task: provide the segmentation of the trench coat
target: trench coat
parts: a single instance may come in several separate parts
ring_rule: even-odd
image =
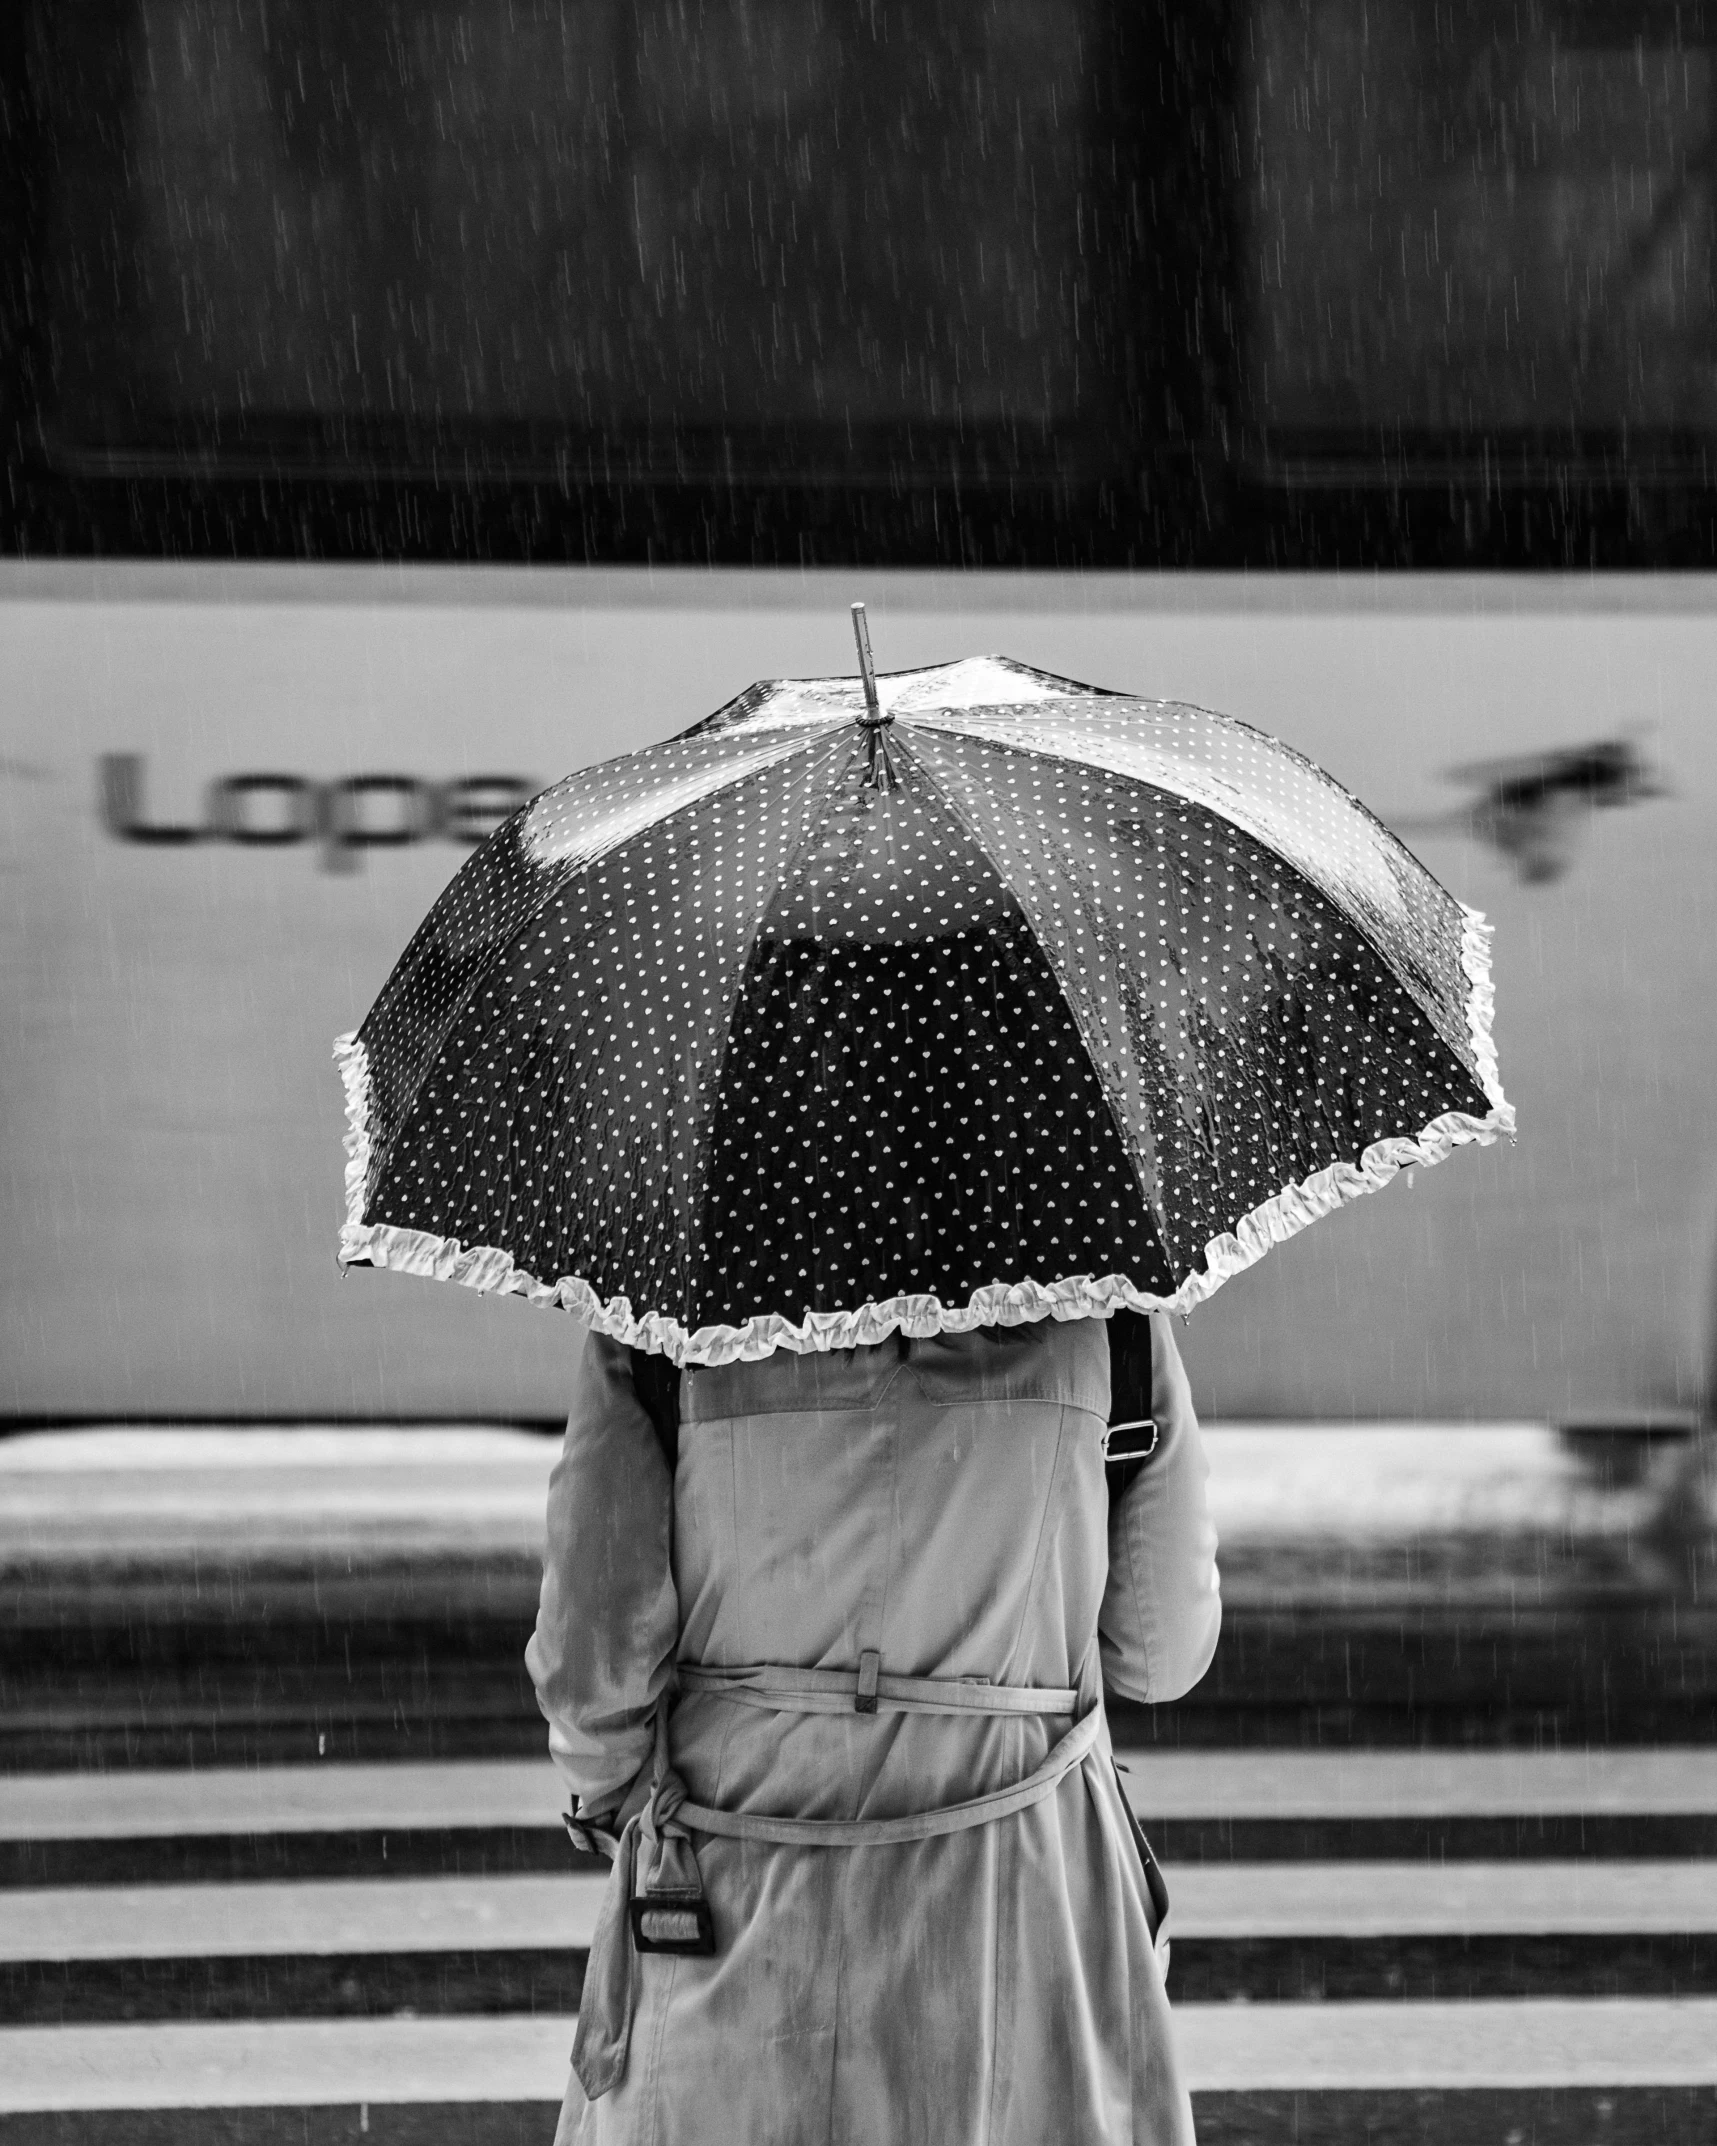
[[[1215,1648],[1221,1607],[1199,1429],[1167,1320],[1152,1321],[1153,1458],[1112,1502],[1104,1476],[1110,1348],[1100,1319],[959,1334],[684,1371],[674,1466],[636,1390],[627,1349],[593,1333],[582,1351],[564,1449],[551,1481],[542,1603],[527,1654],[553,1756],[584,1817],[613,1824],[641,1805],[653,1773],[658,1715],[687,1797],[716,1811],[849,1821],[899,1818],[979,1797],[1029,1778],[1108,1688],[1144,1702],[1175,1699],[1203,1675]],[[1094,1744],[1029,1809],[934,1838],[839,1847],[690,1835],[715,1930],[713,1957],[627,1952],[633,1999],[619,2082],[588,2101],[574,2076],[557,2138],[584,2146],[1039,2146],[1075,2140],[1177,2146],[1193,2138],[1136,1838],[1100,1718]],[[766,1665],[852,1672],[869,1649],[885,1675],[1063,1688],[1064,1715],[782,1710],[681,1679]]]

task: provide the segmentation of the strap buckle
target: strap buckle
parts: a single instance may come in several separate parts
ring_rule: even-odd
[[[1105,1432],[1103,1451],[1106,1463],[1148,1459],[1154,1453],[1158,1440],[1158,1427],[1152,1418],[1111,1424]]]
[[[854,1702],[854,1712],[875,1715],[878,1711],[878,1686],[880,1671],[880,1653],[876,1650],[864,1650],[860,1656]]]
[[[629,1903],[629,1919],[634,1950],[640,1953],[661,1953],[685,1956],[714,1956],[716,1949],[713,1921],[706,1896],[699,1892],[675,1889],[634,1894]]]

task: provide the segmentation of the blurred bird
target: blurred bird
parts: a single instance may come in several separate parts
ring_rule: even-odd
[[[1447,770],[1444,779],[1478,792],[1470,803],[1445,813],[1391,822],[1397,834],[1463,831],[1485,841],[1509,861],[1525,884],[1547,884],[1560,878],[1572,864],[1577,837],[1589,813],[1673,794],[1631,735],[1556,750],[1464,764]]]

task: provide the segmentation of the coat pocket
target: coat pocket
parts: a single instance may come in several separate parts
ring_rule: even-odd
[[[1111,1758],[1116,1786],[1129,1831],[1139,1856],[1147,1893],[1147,1923],[1165,1980],[1168,1972],[1170,1953],[1168,1926],[1170,1903],[1168,1888],[1157,1860],[1130,1802],[1117,1763]]]

